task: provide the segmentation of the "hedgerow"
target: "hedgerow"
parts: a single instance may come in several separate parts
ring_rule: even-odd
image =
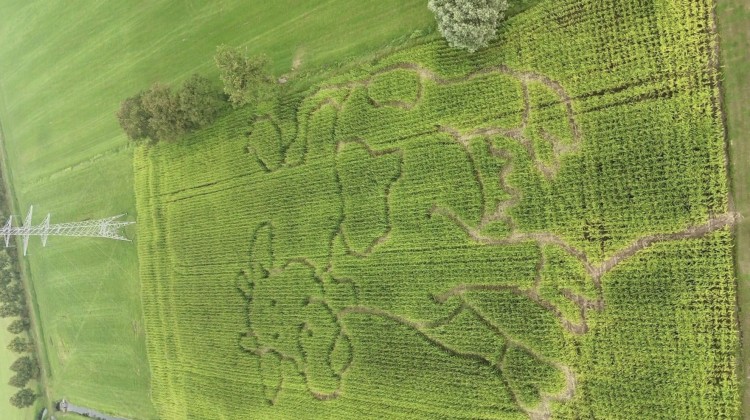
[[[507,22],[497,44],[471,55],[434,41],[396,52],[366,67],[280,99],[266,115],[242,107],[177,144],[137,148],[134,163],[139,225],[139,254],[153,398],[161,418],[529,418],[737,418],[739,414],[731,225],[736,219],[728,205],[721,110],[718,95],[711,0],[678,0],[628,3],[591,0],[547,1]]]

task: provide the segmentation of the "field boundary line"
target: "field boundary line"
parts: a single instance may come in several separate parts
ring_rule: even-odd
[[[50,391],[48,380],[51,375],[49,357],[45,343],[45,336],[39,313],[34,286],[31,276],[31,271],[27,260],[19,255],[17,262],[21,280],[24,286],[31,325],[30,332],[35,346],[40,369],[39,387],[45,400],[43,405],[47,408],[49,412],[54,412],[54,406]],[[20,208],[13,184],[6,146],[6,139],[2,122],[2,115],[5,108],[4,94],[0,84],[0,173],[2,177],[2,186],[8,199],[8,206],[11,213],[20,214]],[[18,242],[18,238],[13,238]]]
[[[714,47],[714,64],[718,73],[717,87],[723,134],[729,192],[728,197],[730,209],[745,215],[745,220],[739,220],[733,231],[735,251],[733,257],[736,286],[736,319],[739,335],[736,369],[740,387],[740,411],[746,418],[750,413],[750,282],[750,248],[750,222],[747,218],[750,214],[750,166],[745,159],[750,151],[750,140],[747,133],[750,127],[746,117],[750,112],[750,105],[746,102],[750,96],[750,74],[741,66],[747,66],[750,61],[750,54],[747,49],[750,44],[750,32],[743,17],[750,15],[750,7],[746,6],[744,0],[727,0],[714,5],[712,12],[712,29],[717,39]]]

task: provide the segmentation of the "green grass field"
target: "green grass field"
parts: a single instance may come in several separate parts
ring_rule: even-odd
[[[745,216],[736,229],[736,248],[738,287],[739,320],[743,338],[741,356],[744,362],[740,372],[744,418],[750,417],[750,217],[750,163],[748,159],[750,152],[750,121],[747,117],[750,113],[750,27],[747,23],[750,19],[750,4],[742,1],[723,1],[718,4],[717,11],[721,44],[725,94],[724,101],[726,111],[728,136],[730,144],[734,204],[737,211]]]
[[[649,2],[573,0],[566,2],[546,1],[506,23],[496,46],[471,56],[435,41],[407,48],[335,77],[303,93],[286,92],[269,114],[255,117],[245,108],[181,142],[137,149],[134,160],[138,215],[138,252],[154,405],[161,418],[546,418],[739,418],[732,225],[738,220],[729,203],[712,0],[660,0]]]
[[[213,55],[217,44],[246,45],[250,53],[266,53],[272,57],[276,74],[287,73],[297,58],[303,73],[367,54],[431,24],[432,17],[422,1],[393,0],[363,3],[346,0],[255,2],[91,2],[76,5],[62,2],[0,0],[0,115],[19,213],[25,214],[28,204],[34,204],[38,220],[51,211],[53,222],[80,220],[128,212],[131,219],[136,218],[133,191],[132,153],[113,116],[121,100],[156,81],[176,82],[197,71],[215,78]],[[146,357],[135,244],[51,238],[46,250],[32,240],[29,258],[33,285],[49,371],[48,392],[52,398],[67,397],[74,402],[123,416],[144,419],[157,416],[149,400],[149,369]]]

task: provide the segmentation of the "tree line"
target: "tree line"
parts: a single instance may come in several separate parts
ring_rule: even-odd
[[[174,92],[169,85],[157,81],[147,89],[123,100],[116,114],[121,127],[131,141],[150,144],[162,141],[174,141],[191,132],[211,124],[231,107],[236,108],[261,101],[273,92],[273,79],[269,69],[269,59],[264,55],[248,57],[246,51],[240,48],[223,45],[218,47],[214,58],[224,90],[215,86],[210,79],[196,73],[184,81]],[[504,18],[504,13],[508,8],[508,0],[428,0],[428,7],[435,15],[438,29],[451,46],[473,52],[485,47],[497,37],[497,28]]]
[[[9,367],[15,374],[9,379],[9,385],[22,388],[10,398],[10,403],[14,406],[21,408],[31,406],[37,398],[36,393],[26,386],[32,380],[39,379],[40,372],[34,344],[28,333],[31,325],[24,287],[18,268],[18,254],[14,248],[2,248],[0,252],[0,317],[7,318],[14,318],[7,328],[10,333],[15,335],[7,346],[10,351],[20,354],[19,358]]]
[[[151,87],[123,100],[117,113],[117,117],[121,127],[129,139],[136,142],[155,143],[161,141],[173,141],[193,131],[211,124],[231,107],[237,108],[254,103],[268,96],[272,90],[273,82],[269,69],[269,59],[262,55],[249,58],[242,49],[223,45],[218,47],[215,60],[223,86],[223,91],[217,87],[207,78],[198,74],[194,74],[184,81],[174,92],[170,86],[156,81]]]

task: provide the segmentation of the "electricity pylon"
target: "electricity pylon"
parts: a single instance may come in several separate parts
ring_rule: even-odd
[[[40,236],[43,246],[46,246],[48,236],[94,237],[97,237],[128,241],[128,239],[120,234],[119,230],[124,227],[136,223],[133,221],[115,221],[125,215],[123,214],[103,219],[55,224],[50,224],[50,217],[49,213],[41,224],[35,226],[31,226],[33,206],[30,206],[28,213],[22,226],[13,227],[11,215],[0,231],[0,235],[4,236],[6,248],[10,245],[10,239],[14,236],[22,237],[23,243],[23,250],[24,256],[26,255],[30,236]]]

